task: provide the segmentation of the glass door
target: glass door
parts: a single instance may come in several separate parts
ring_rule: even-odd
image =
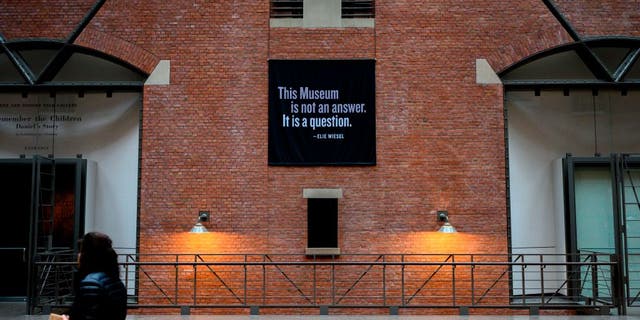
[[[599,260],[610,260],[610,256],[616,253],[616,242],[614,198],[611,167],[606,163],[602,164],[590,163],[574,167],[575,230],[575,246],[577,257],[580,261],[595,262]],[[608,273],[601,269],[590,267],[585,267],[579,271],[580,277],[581,294],[585,296],[596,297],[609,301],[614,295]]]
[[[577,158],[569,156],[565,158],[566,219],[565,219],[567,247],[567,252],[572,255],[571,260],[575,262],[609,262],[618,257],[622,257],[622,243],[618,180],[619,172],[617,164],[618,158],[615,154],[610,157]],[[619,289],[623,286],[622,279],[611,279],[611,271],[602,266],[588,265],[580,269],[570,268],[568,276],[571,281],[571,297],[593,297],[594,301],[584,301],[592,303],[600,301],[605,302],[611,302],[614,298],[622,295]]]
[[[38,187],[40,173],[35,159],[19,158],[21,159],[0,159],[0,214],[2,221],[0,225],[0,256],[3,272],[0,273],[0,300],[23,300],[30,295],[29,291],[40,279],[31,267],[35,261],[56,252],[64,251],[70,256],[75,256],[78,236],[83,232],[81,227],[84,214],[84,203],[86,160],[80,159],[55,159],[55,187],[44,186]],[[49,208],[45,207],[42,211],[48,213],[39,217],[35,214],[39,208],[38,201],[46,202],[50,201],[41,197],[37,200],[36,193],[45,188],[55,192],[54,205]],[[44,235],[50,235],[50,239],[41,240]]]
[[[2,221],[0,225],[0,256],[3,272],[0,273],[0,299],[7,300],[26,296],[27,280],[27,264],[29,237],[29,226],[31,195],[32,168],[30,159],[5,161],[0,159],[0,205],[0,214]]]
[[[577,252],[586,254],[597,253],[615,254],[614,214],[612,184],[612,176],[610,168],[606,166],[585,165],[576,167],[574,173],[575,202],[576,236],[576,246]]]

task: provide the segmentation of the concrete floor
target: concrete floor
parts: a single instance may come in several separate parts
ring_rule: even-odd
[[[631,310],[631,312],[638,315],[616,316],[525,316],[520,315],[508,316],[497,316],[492,315],[480,316],[400,316],[350,316],[336,315],[320,316],[270,315],[251,316],[249,315],[231,315],[227,316],[215,315],[192,315],[188,316],[174,315],[129,315],[126,320],[150,320],[154,319],[165,320],[203,320],[207,319],[216,320],[456,320],[460,319],[479,320],[522,320],[529,319],[552,320],[595,319],[602,320],[612,319],[621,320],[640,320],[640,310]],[[0,319],[15,320],[49,320],[49,315],[25,315],[26,308],[24,303],[20,302],[0,302]]]

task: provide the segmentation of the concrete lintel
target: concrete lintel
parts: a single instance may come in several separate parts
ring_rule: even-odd
[[[374,28],[375,26],[375,19],[373,18],[342,18],[341,21],[342,27],[347,28]]]
[[[341,188],[303,188],[303,198],[330,198],[328,199],[335,198],[343,198],[343,192]]]
[[[303,25],[303,19],[299,18],[271,18],[270,21],[270,27],[275,28],[291,28],[302,27]]]
[[[305,251],[305,255],[317,255],[321,256],[336,255],[340,255],[341,253],[340,248],[306,248]]]

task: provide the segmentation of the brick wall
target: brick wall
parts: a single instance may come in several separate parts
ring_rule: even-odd
[[[600,2],[584,0],[557,0],[557,5],[560,10],[573,25],[577,32],[582,36],[610,36],[614,35],[623,36],[632,36],[636,37],[640,36],[640,14],[638,1],[618,0],[609,0]]]
[[[171,60],[171,85],[145,87],[142,118],[139,236],[140,253],[258,253],[269,252],[303,254],[306,243],[306,200],[302,198],[302,188],[342,188],[345,196],[339,200],[339,243],[343,253],[507,253],[507,236],[503,92],[501,86],[475,84],[475,58],[486,58],[497,72],[538,51],[569,42],[569,37],[540,1],[505,2],[484,0],[454,1],[377,1],[375,28],[323,29],[269,28],[269,1],[135,1],[113,0],[107,2],[76,43],[105,51],[149,73],[160,59]],[[267,167],[267,60],[272,59],[376,59],[377,165],[372,167]],[[65,39],[94,1],[24,1],[0,2],[0,32],[8,39],[36,37]],[[631,1],[597,1],[608,9],[599,12],[590,1],[559,1],[559,6],[578,30],[590,35],[612,34],[638,36],[638,12]],[[434,210],[448,209],[452,223],[461,233],[458,240],[444,241],[432,232],[438,228]],[[212,220],[206,225],[214,235],[199,239],[185,234],[196,220],[198,210],[211,210]]]

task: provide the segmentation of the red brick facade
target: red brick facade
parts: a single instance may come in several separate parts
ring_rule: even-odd
[[[171,85],[145,86],[142,114],[139,232],[139,253],[278,253],[303,254],[306,246],[306,201],[302,196],[302,188],[341,188],[345,196],[339,200],[339,242],[342,253],[508,253],[508,239],[503,88],[499,85],[480,85],[475,82],[475,59],[486,59],[497,72],[536,52],[572,41],[541,0],[510,2],[482,0],[456,1],[376,1],[375,28],[269,28],[269,1],[135,1],[109,0],[75,43],[105,52],[150,73],[159,60],[171,60]],[[377,166],[309,167],[267,166],[268,97],[268,59],[363,59],[376,59],[376,96]],[[24,1],[0,2],[0,32],[9,40],[21,38],[65,38],[75,27],[94,1]],[[640,14],[637,1],[608,0],[558,1],[558,6],[580,32],[589,35],[640,36]],[[442,241],[434,232],[439,226],[433,210],[448,209],[452,224],[461,232],[456,240]],[[187,233],[200,210],[211,210],[210,236],[197,238]]]

